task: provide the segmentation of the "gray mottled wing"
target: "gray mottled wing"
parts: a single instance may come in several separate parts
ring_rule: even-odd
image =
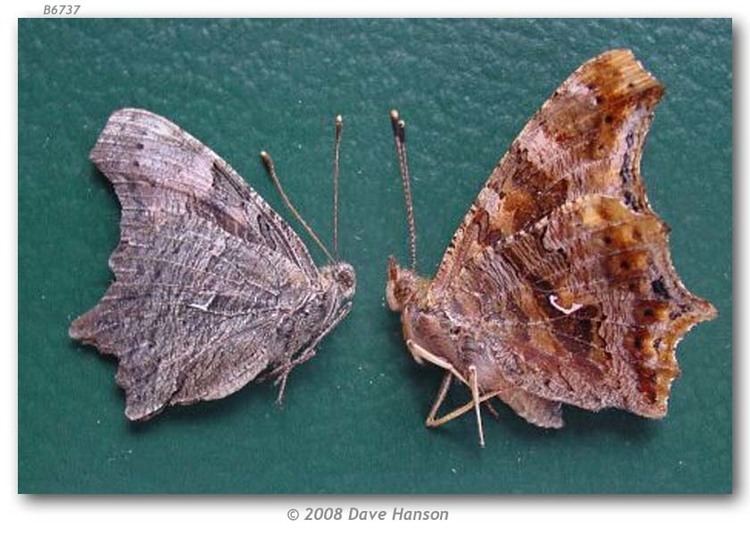
[[[69,335],[119,358],[117,381],[126,391],[126,415],[133,420],[147,419],[168,405],[225,397],[253,379],[268,365],[284,358],[284,340],[276,333],[281,317],[304,301],[319,274],[303,243],[283,220],[213,151],[166,119],[145,110],[125,109],[113,112],[90,155],[93,162],[111,181],[122,206],[121,239],[109,262],[116,279],[96,307],[72,322]]]

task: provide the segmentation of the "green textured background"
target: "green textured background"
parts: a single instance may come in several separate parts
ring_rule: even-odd
[[[19,25],[19,491],[28,493],[113,492],[393,493],[602,492],[728,493],[732,488],[732,32],[731,20],[422,20],[418,21],[366,20],[20,20]],[[560,431],[537,430],[501,407],[499,423],[486,416],[487,449],[478,449],[474,420],[465,417],[435,431],[422,425],[442,374],[413,364],[403,346],[398,318],[387,311],[383,299],[386,257],[392,252],[405,261],[407,231],[387,112],[396,105],[410,124],[410,149],[422,271],[432,274],[449,239],[492,167],[528,119],[562,80],[583,61],[610,47],[629,47],[668,88],[647,143],[643,166],[652,205],[672,227],[673,259],[687,286],[719,307],[719,319],[695,328],[678,348],[683,375],[675,384],[668,418],[655,422],[613,410],[597,414],[566,408],[567,427]],[[111,281],[107,258],[119,239],[119,207],[112,190],[86,157],[110,112],[122,106],[140,106],[169,117],[223,156],[275,207],[282,208],[256,157],[262,147],[272,151],[289,193],[312,225],[329,241],[332,116],[345,115],[342,167],[341,254],[357,268],[359,284],[353,313],[323,344],[317,358],[293,372],[283,409],[274,405],[276,391],[268,384],[253,384],[225,400],[169,410],[152,422],[132,425],[123,417],[123,397],[114,382],[115,363],[67,339],[69,321],[95,304]],[[458,390],[450,395],[454,405],[467,397]]]

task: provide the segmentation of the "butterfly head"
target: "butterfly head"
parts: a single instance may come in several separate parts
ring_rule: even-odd
[[[354,269],[350,264],[342,262],[337,263],[326,267],[322,269],[322,275],[324,279],[328,279],[332,287],[336,289],[339,300],[343,303],[347,303],[351,301],[356,291],[356,274]]]
[[[426,294],[426,281],[410,269],[404,268],[398,265],[393,257],[389,257],[388,278],[386,289],[386,296],[388,304],[391,310],[395,312],[401,312],[408,303],[417,301]]]

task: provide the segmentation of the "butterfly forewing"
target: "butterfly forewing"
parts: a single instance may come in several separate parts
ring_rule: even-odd
[[[619,198],[636,211],[648,210],[645,193],[639,170],[643,143],[652,119],[653,109],[663,93],[663,87],[635,59],[629,50],[613,50],[585,63],[566,80],[526,125],[492,173],[456,233],[442,261],[435,278],[436,285],[448,285],[455,272],[454,259],[472,256],[472,249],[494,244],[535,223],[556,208],[583,195],[598,193]]]

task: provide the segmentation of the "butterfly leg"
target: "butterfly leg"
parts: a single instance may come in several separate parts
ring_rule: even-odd
[[[353,304],[349,303],[341,311],[331,322],[307,347],[296,359],[290,360],[274,369],[270,372],[269,376],[275,376],[276,378],[274,385],[279,387],[279,392],[277,398],[277,404],[282,403],[288,376],[295,367],[311,359],[316,353],[316,348],[320,341],[332,331],[346,316],[351,310]]]
[[[409,338],[406,342],[407,347],[419,364],[424,360],[434,364],[446,370],[454,375],[465,384],[469,385],[469,383],[449,362],[438,356],[430,352]]]
[[[485,445],[480,406],[481,403],[479,393],[477,375],[476,367],[470,364],[469,369],[470,375],[472,396],[478,428],[480,446],[484,447]]]
[[[483,402],[487,402],[498,394],[498,390],[480,396],[476,369],[473,365],[469,367],[470,376],[468,381],[448,362],[430,352],[409,338],[406,343],[411,353],[419,360],[425,360],[445,369],[446,373],[439,389],[438,394],[425,423],[429,427],[437,427],[473,409],[476,413],[480,440],[480,445],[484,446],[484,438],[480,407]],[[450,386],[454,375],[470,388],[472,395],[472,401],[467,403],[460,407],[441,417],[436,417],[438,410],[444,401]],[[493,407],[489,406],[493,415],[498,416]]]
[[[451,384],[453,375],[451,371],[447,371],[444,376],[436,398],[425,422],[426,427],[438,427],[436,416],[440,407],[444,401]]]
[[[485,402],[484,400],[484,405],[496,421],[500,418],[499,414],[492,404],[490,400],[486,400]]]
[[[274,386],[278,386],[279,390],[276,403],[280,405],[282,404],[288,377],[292,370],[297,366],[307,361],[316,355],[316,348],[312,347],[308,347],[308,349],[296,359],[288,362],[272,371],[272,375],[278,376],[274,382]]]
[[[453,376],[453,372],[447,371],[443,378],[440,388],[426,420],[425,425],[429,427],[437,427],[452,419],[461,415],[474,407],[474,401],[468,403],[455,410],[443,417],[437,418],[438,411],[445,399],[449,390]],[[500,418],[494,407],[490,403],[490,398],[496,396],[496,392],[491,394],[482,396],[481,400],[490,412],[496,418]]]
[[[480,445],[484,446],[484,441],[482,423],[479,409],[481,404],[498,395],[496,391],[479,396],[478,389],[472,389],[472,400],[441,417],[436,417],[439,408],[446,396],[453,375],[449,371],[444,378],[437,397],[425,423],[429,427],[438,427],[474,409],[477,414],[480,438]]]
[[[481,403],[496,395],[496,393],[480,397],[478,386],[476,369],[473,365],[469,367],[471,384],[472,397],[472,401],[460,407],[448,414],[440,418],[435,418],[439,408],[446,396],[452,380],[452,372],[446,372],[437,396],[426,421],[427,427],[436,427],[463,414],[473,408],[476,414],[480,444],[481,448],[485,446],[482,421],[480,409]]]

